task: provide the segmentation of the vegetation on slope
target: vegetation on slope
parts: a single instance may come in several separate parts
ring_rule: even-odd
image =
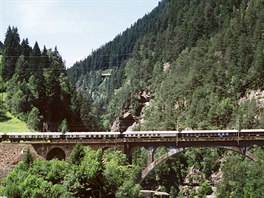
[[[34,162],[27,152],[23,161],[19,163],[16,167],[2,182],[2,188],[0,188],[0,195],[5,195],[9,197],[48,197],[101,197],[110,198],[115,197],[126,198],[136,198],[140,197],[139,192],[141,186],[134,184],[133,181],[137,171],[137,167],[128,164],[124,154],[110,150],[104,153],[100,150],[96,151],[77,145],[72,153],[70,162],[55,160],[47,161],[35,160]]]
[[[0,132],[26,132],[33,131],[28,128],[26,123],[11,115],[10,112],[6,112],[3,116],[0,112]]]
[[[163,0],[153,12],[155,21],[152,25],[148,26],[148,18],[142,18],[142,23],[149,27],[148,31],[139,36],[129,57],[123,62],[114,68],[115,73],[108,80],[108,90],[96,97],[91,88],[87,88],[89,95],[96,101],[101,101],[95,104],[102,107],[101,111],[106,127],[110,127],[112,122],[124,112],[130,111],[134,117],[138,117],[136,110],[140,104],[135,96],[144,91],[151,94],[150,105],[145,107],[138,120],[138,129],[147,130],[175,130],[177,121],[179,129],[189,127],[195,129],[214,129],[237,128],[239,123],[241,128],[264,128],[264,114],[262,102],[257,97],[247,98],[250,93],[263,93],[264,37],[263,33],[264,27],[264,5],[263,0],[236,0],[226,1],[222,0],[216,1],[211,0],[199,1],[192,0],[188,1],[184,0],[175,1],[171,0]],[[93,77],[96,71],[88,72],[95,65],[92,63],[81,65],[88,70],[73,79],[77,83],[77,87],[81,87],[79,82],[86,82],[84,89],[94,82]],[[184,167],[181,172],[177,167],[182,165],[172,165],[175,160],[165,162],[167,169],[161,168],[157,170],[167,175],[172,175],[177,178],[182,178],[184,174]],[[235,189],[241,189],[238,184],[244,176],[236,176],[237,172],[230,175],[235,185],[221,184],[219,188],[220,193],[224,188],[229,195],[233,193]],[[206,160],[211,163],[210,159],[215,159],[210,152],[194,153],[188,153],[188,158],[192,155],[201,164],[200,168],[207,164]],[[258,175],[249,171],[245,175],[251,175],[249,183],[243,182],[243,187],[250,185],[249,190],[235,192],[246,197],[251,189],[262,188],[254,183],[254,179]],[[163,185],[168,193],[173,186],[175,194],[179,195],[179,186],[182,179],[174,179],[169,183],[165,176],[160,180],[168,183]],[[156,189],[160,183],[156,181],[157,173],[148,179]],[[228,176],[228,168],[224,168],[224,177]],[[95,51],[90,57],[99,59]],[[244,158],[242,163],[252,166]],[[237,162],[234,169],[241,170]],[[79,67],[74,66],[69,72],[70,73]],[[103,64],[101,68],[106,65],[111,68],[111,64]],[[240,158],[234,157],[238,163]],[[129,28],[126,33],[132,33]],[[124,47],[129,43],[122,43]],[[101,84],[98,80],[96,86]],[[122,34],[120,39],[125,39]],[[213,171],[209,167],[208,172]],[[215,155],[221,157],[220,153]],[[183,159],[182,164],[186,165]],[[118,86],[114,82],[119,82]]]
[[[15,116],[27,123],[28,127],[35,130],[42,130],[42,122],[48,123],[48,130],[52,131],[56,131],[64,119],[69,125],[69,130],[76,131],[84,131],[101,130],[97,120],[96,110],[92,105],[88,97],[81,93],[77,93],[71,84],[67,76],[63,61],[56,47],[54,50],[47,50],[45,46],[41,52],[37,42],[35,43],[33,49],[29,44],[27,39],[23,39],[20,43],[20,37],[18,33],[18,29],[14,27],[8,27],[2,51],[1,73],[2,91],[6,91],[7,95],[5,102],[6,108]]]
[[[204,128],[234,128],[239,119],[243,127],[248,128],[262,126],[262,119],[254,120],[251,115],[245,115],[248,109],[256,108],[259,118],[263,117],[262,110],[250,103],[243,106],[237,104],[239,99],[251,91],[263,88],[263,29],[263,1],[236,0],[228,1],[179,1],[163,0],[156,9],[133,26],[115,39],[112,44],[125,47],[131,46],[129,42],[122,43],[118,40],[126,40],[127,35],[140,34],[129,57],[114,66],[107,61],[100,65],[100,51],[107,48],[107,44],[87,57],[98,60],[97,64],[85,62],[77,63],[68,72],[74,82],[77,82],[77,87],[82,87],[92,98],[103,116],[107,128],[124,111],[129,111],[133,113],[138,105],[134,96],[143,91],[150,93],[154,99],[146,112],[144,129],[175,129],[175,124],[178,119],[181,127]],[[111,76],[106,83],[108,89],[100,89],[100,74],[96,73],[105,68],[114,68]],[[138,33],[134,27],[144,24],[149,31]],[[80,70],[81,66],[86,71],[76,76],[74,71]],[[164,72],[164,64],[170,65],[168,71]]]
[[[5,99],[7,96],[6,92],[2,92],[1,94],[0,92],[1,97],[0,102],[0,108],[1,106],[0,113],[0,132],[27,132],[32,131],[27,125],[27,123],[26,123],[14,116],[8,111],[5,103]]]
[[[136,101],[133,95],[138,92],[144,90],[153,94],[154,99],[146,110],[145,117],[144,129],[175,129],[176,121],[180,121],[180,127],[187,127],[203,129],[216,128],[234,128],[238,119],[243,122],[241,128],[262,127],[263,108],[254,106],[253,101],[243,106],[238,105],[238,100],[252,90],[263,89],[263,71],[264,55],[263,48],[264,44],[263,33],[263,1],[224,1],[219,2],[209,1],[191,1],[192,3],[185,1],[167,1],[160,19],[160,26],[166,26],[165,30],[151,33],[144,36],[134,49],[134,55],[129,59],[125,69],[126,80],[123,87],[118,90],[110,103],[108,111],[112,119],[120,113],[120,108],[133,110]],[[258,120],[247,113],[250,108],[255,108]],[[169,71],[163,72],[163,63],[170,64]],[[169,11],[172,9],[178,12]]]
[[[236,128],[238,119],[242,128],[253,128],[264,127],[264,118],[263,107],[257,99],[243,100],[248,94],[257,90],[263,91],[264,39],[263,35],[264,25],[264,5],[263,0],[221,0],[217,1],[211,0],[198,1],[194,0],[163,0],[155,10],[140,20],[112,41],[94,52],[83,61],[76,63],[74,67],[68,70],[71,79],[83,93],[80,97],[70,92],[74,90],[70,87],[59,54],[51,50],[48,55],[48,60],[52,62],[41,74],[47,84],[45,93],[50,93],[48,107],[55,107],[63,97],[67,103],[62,108],[66,115],[78,114],[82,115],[81,120],[91,128],[99,125],[95,108],[99,110],[108,129],[113,120],[125,111],[129,111],[136,117],[144,117],[144,122],[138,122],[138,129],[151,130],[174,130],[178,119],[179,129],[187,127],[201,129]],[[262,185],[255,179],[264,173],[259,161],[252,163],[237,156],[226,159],[226,164],[214,163],[223,156],[223,152],[216,150],[194,150],[167,161],[158,168],[143,184],[144,188],[156,189],[160,187],[171,193],[172,197],[185,196],[180,190],[189,167],[193,166],[205,173],[200,190],[186,195],[190,197],[196,195],[201,196],[210,192],[208,185],[209,178],[211,173],[222,167],[223,179],[217,190],[218,195],[244,197],[261,195]],[[9,53],[5,41],[4,62],[4,78],[9,81],[7,89],[10,107],[18,116],[22,111],[28,118],[31,111],[37,112],[49,121],[55,119],[62,121],[64,117],[54,112],[45,113],[38,104],[40,93],[37,88],[36,77],[29,71],[26,81],[18,80],[25,70],[20,69],[23,65],[23,56],[16,60],[5,58],[5,53]],[[144,91],[151,94],[150,105],[144,109],[142,115],[136,115],[136,110],[139,105],[135,95]],[[142,157],[144,152],[139,151],[134,163],[139,164],[141,168],[145,166],[145,161]],[[70,182],[76,181],[77,172],[62,180],[60,184],[66,180]],[[111,74],[109,78],[102,79],[102,74],[107,69],[111,69]],[[17,36],[17,30],[13,29],[13,41],[20,46]],[[58,66],[61,72],[56,76],[51,76],[57,72],[52,66]],[[51,184],[46,182],[41,179],[40,184],[47,184],[52,190]],[[35,46],[31,53],[40,52]],[[88,176],[81,174],[77,181]],[[22,107],[27,107],[25,111],[16,110]],[[60,79],[59,83],[51,83],[55,79]],[[32,181],[28,178],[20,177],[25,181]],[[83,190],[81,185],[77,184],[78,190]],[[17,50],[9,51],[16,56]],[[72,103],[72,101],[83,101],[79,103]],[[55,186],[61,190],[64,186]],[[65,117],[71,121],[76,119]],[[50,189],[47,193],[54,193]],[[31,175],[25,172],[24,176]],[[26,98],[20,97],[24,94]],[[88,180],[84,181],[89,184]]]

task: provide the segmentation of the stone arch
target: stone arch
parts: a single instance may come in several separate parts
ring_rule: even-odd
[[[161,156],[157,159],[155,160],[151,163],[142,171],[140,176],[137,181],[140,183],[147,177],[149,173],[153,171],[160,163],[168,159],[168,158],[184,151],[196,148],[197,147],[191,147],[189,148],[169,148],[169,151],[165,154]],[[248,150],[249,147],[234,147],[220,146],[216,148],[218,148],[227,149],[245,156],[254,161],[258,158],[251,153]]]
[[[47,153],[46,160],[51,160],[56,158],[60,160],[65,160],[66,156],[66,154],[64,150],[58,147],[55,147],[53,148]]]

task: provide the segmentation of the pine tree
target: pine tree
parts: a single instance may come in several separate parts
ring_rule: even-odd
[[[33,49],[30,55],[29,66],[30,70],[30,74],[42,73],[42,71],[40,67],[41,56],[41,52],[39,46],[37,42],[35,42]]]
[[[41,123],[43,118],[39,111],[36,107],[33,107],[29,114],[28,118],[27,125],[30,129],[37,130],[39,130]]]
[[[17,59],[18,59],[21,54],[20,38],[18,33],[18,29],[13,27],[12,28],[9,26],[7,31],[4,43],[3,53],[2,62],[2,76],[3,80],[7,81],[7,80],[11,79],[15,72],[16,64]]]
[[[32,52],[32,49],[29,45],[28,39],[23,39],[21,43],[21,49],[22,55],[26,56],[25,57],[25,60],[29,60],[31,52]]]
[[[67,121],[65,118],[61,123],[58,129],[58,131],[62,132],[63,134],[69,131],[68,124],[67,125]]]
[[[29,166],[33,163],[33,159],[34,160],[30,150],[31,149],[27,148],[23,157],[23,161],[27,168],[29,168]]]
[[[80,165],[81,161],[85,155],[84,147],[80,144],[76,144],[74,147],[70,157],[71,161],[71,163],[78,165]]]

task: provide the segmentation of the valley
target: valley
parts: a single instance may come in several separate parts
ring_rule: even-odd
[[[17,130],[42,131],[45,122],[48,131],[65,133],[70,132],[88,132],[164,131],[226,130],[241,129],[264,129],[264,123],[264,80],[264,36],[264,0],[233,0],[227,1],[161,0],[157,7],[115,37],[66,69],[63,59],[57,48],[40,48],[37,41],[31,46],[28,39],[20,39],[17,27],[8,26],[1,52],[1,92],[5,99],[1,99],[0,122],[0,132],[8,132]],[[241,155],[218,148],[205,149],[199,148],[192,149],[171,157],[161,164],[139,185],[135,183],[135,177],[147,164],[148,150],[143,147],[139,147],[132,151],[133,159],[130,164],[126,156],[118,152],[110,151],[105,153],[101,150],[94,151],[87,147],[78,145],[70,161],[61,161],[55,160],[47,161],[40,159],[32,160],[30,150],[7,177],[1,179],[0,195],[9,193],[10,197],[88,197],[121,197],[139,197],[142,189],[169,193],[169,197],[263,197],[263,154],[263,150],[257,144],[248,149],[260,160],[253,161]],[[155,149],[154,160],[167,153],[166,146]],[[27,186],[29,191],[18,191]],[[15,119],[23,121],[23,125]],[[35,185],[43,188],[34,188]],[[17,191],[15,185],[19,186]]]

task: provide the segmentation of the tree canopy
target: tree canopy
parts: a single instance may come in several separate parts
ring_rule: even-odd
[[[33,162],[26,157],[25,160],[20,162],[15,169],[10,172],[8,176],[3,179],[0,194],[10,197],[91,197],[103,197],[107,198],[118,197],[122,198],[127,197],[140,197],[140,186],[134,183],[134,181],[137,170],[136,166],[129,165],[124,154],[110,150],[103,153],[102,150],[94,151],[89,148],[84,148],[78,144],[75,148],[75,152],[73,153],[71,162],[60,161],[56,159],[49,161],[36,160]],[[77,159],[73,156],[80,156],[80,152],[76,151],[81,149],[82,157]],[[28,150],[26,155],[28,157]]]

